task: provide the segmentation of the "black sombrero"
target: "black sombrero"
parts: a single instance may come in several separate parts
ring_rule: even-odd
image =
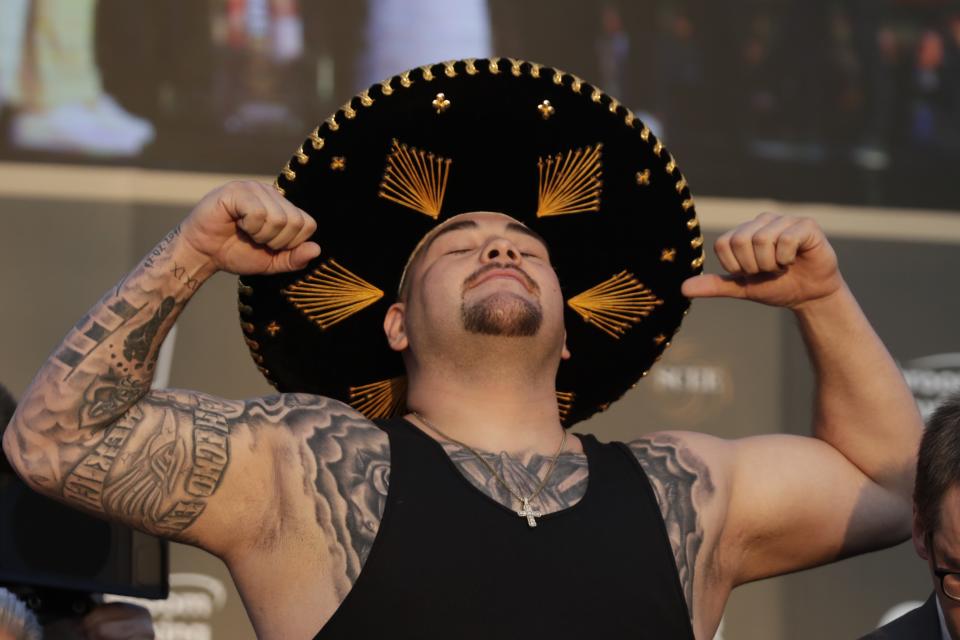
[[[423,235],[439,223],[459,213],[480,210],[503,212],[527,224],[547,240],[567,303],[565,322],[573,358],[560,364],[556,393],[567,426],[606,408],[645,375],[670,342],[690,304],[680,291],[682,281],[703,269],[702,237],[687,184],[669,152],[627,108],[576,76],[533,63],[497,58],[446,62],[402,73],[356,96],[313,131],[279,175],[274,187],[319,222],[315,239],[324,251],[305,271],[275,276],[243,277],[239,289],[242,326],[258,368],[279,391],[315,393],[345,401],[373,419],[402,412],[406,377],[401,356],[389,348],[382,330],[383,315],[394,299],[406,259]]]

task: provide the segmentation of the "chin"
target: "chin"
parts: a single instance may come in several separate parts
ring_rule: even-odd
[[[537,335],[542,324],[543,314],[539,303],[511,293],[498,292],[470,305],[464,304],[461,310],[465,331],[476,334],[509,337],[531,337]]]

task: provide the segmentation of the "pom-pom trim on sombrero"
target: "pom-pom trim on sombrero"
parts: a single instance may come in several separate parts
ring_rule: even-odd
[[[568,311],[568,329],[607,354],[594,357],[589,348],[561,366],[557,395],[561,416],[568,425],[603,410],[641,379],[669,346],[690,303],[679,294],[680,281],[703,270],[702,232],[687,182],[665,145],[626,107],[571,73],[512,58],[452,60],[405,71],[358,94],[313,130],[281,170],[273,187],[297,204],[313,197],[311,188],[340,193],[330,215],[343,216],[344,200],[354,196],[371,206],[391,206],[389,224],[418,226],[417,237],[452,214],[447,202],[463,190],[466,159],[451,152],[446,140],[425,144],[415,132],[435,129],[468,111],[483,119],[492,102],[500,105],[499,117],[534,118],[550,133],[530,133],[544,146],[528,164],[511,164],[511,171],[531,175],[529,204],[517,205],[528,225],[560,225],[555,228],[536,226],[576,240],[584,217],[599,221],[613,215],[607,227],[615,242],[636,242],[647,270],[645,274],[628,264],[584,274],[595,260],[579,255],[558,266]],[[279,390],[321,393],[349,403],[372,419],[404,411],[405,377],[395,364],[381,367],[376,363],[315,388],[303,364],[297,373],[289,373],[288,360],[311,348],[307,341],[318,340],[340,354],[345,341],[357,340],[357,349],[376,350],[368,342],[383,341],[382,335],[350,335],[355,318],[370,325],[373,308],[386,303],[383,292],[394,290],[402,264],[388,265],[398,273],[386,275],[354,249],[326,251],[333,237],[324,236],[327,202],[314,213],[319,227],[315,237],[325,253],[304,271],[277,280],[261,277],[242,279],[239,291],[241,320],[248,347],[261,373]],[[357,127],[370,126],[366,113],[394,109],[405,96],[417,96],[418,129],[405,125],[385,139],[374,181],[370,141],[382,131],[359,135]],[[636,236],[638,223],[627,216],[648,216],[665,229],[662,239]],[[495,78],[498,93],[484,96],[482,102],[458,88]],[[607,131],[612,117],[623,129],[613,137],[585,139],[578,127]],[[338,180],[364,180],[371,174],[361,192],[337,191]],[[564,123],[565,116],[594,104],[585,123]],[[474,180],[504,180],[503,169],[494,166]],[[647,202],[650,197],[659,207],[628,214],[620,210]],[[670,274],[664,282],[650,281],[653,267]],[[636,149],[636,161],[623,154],[627,147]],[[359,224],[378,224],[372,213]],[[530,95],[530,104],[515,98]],[[571,265],[579,272],[567,276]]]

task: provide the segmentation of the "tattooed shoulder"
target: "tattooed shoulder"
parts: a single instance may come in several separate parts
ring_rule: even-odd
[[[337,587],[345,594],[357,577],[371,549],[385,509],[390,477],[390,450],[387,433],[346,404],[324,398],[321,404],[311,401],[309,411],[287,408],[293,413],[286,419],[295,430],[303,435],[302,463],[315,498],[317,523],[342,559],[343,573]],[[300,401],[297,397],[287,396],[286,403],[295,405]]]
[[[702,459],[686,445],[682,439],[668,434],[658,434],[631,442],[629,447],[645,472],[652,486],[662,514],[675,558],[680,579],[689,610],[693,612],[693,591],[695,574],[704,540],[702,509],[715,492],[709,469]]]

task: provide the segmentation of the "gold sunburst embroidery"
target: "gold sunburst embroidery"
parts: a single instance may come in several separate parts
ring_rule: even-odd
[[[380,187],[379,196],[436,219],[440,214],[445,194],[451,160],[402,144],[394,138],[392,149],[387,159],[387,165]]]
[[[555,391],[556,395],[559,414],[562,423],[566,421],[572,409],[576,394],[573,392],[567,392]]]
[[[354,274],[331,258],[300,280],[283,290],[288,301],[324,331],[374,303],[384,296],[383,291]]]
[[[400,413],[405,402],[407,387],[407,379],[404,375],[397,377],[357,386],[350,386],[349,391],[349,404],[370,419],[394,417]]]
[[[602,330],[612,337],[617,339],[643,318],[647,316],[658,306],[663,304],[663,300],[658,298],[631,273],[624,271],[568,300],[568,305],[586,321]]]
[[[602,143],[570,151],[538,159],[539,177],[539,187],[537,217],[543,217],[579,213],[599,210],[601,187],[601,155]]]

